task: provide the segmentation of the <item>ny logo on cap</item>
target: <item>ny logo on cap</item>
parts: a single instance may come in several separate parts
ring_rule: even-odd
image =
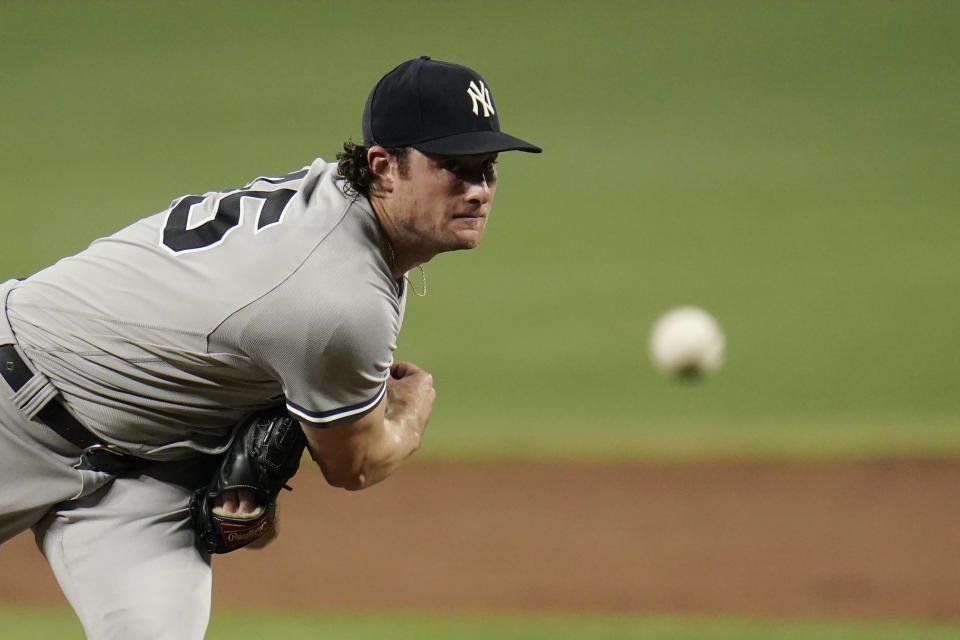
[[[468,95],[472,101],[472,112],[479,117],[479,106],[483,105],[483,117],[487,118],[495,114],[492,101],[489,90],[481,80],[478,87],[476,81],[471,81],[467,90]]]

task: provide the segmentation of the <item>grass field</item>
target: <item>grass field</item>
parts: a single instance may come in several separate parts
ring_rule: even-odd
[[[21,3],[2,7],[0,77],[4,92],[0,168],[6,195],[0,271],[11,276],[29,273],[188,192],[239,185],[254,175],[280,173],[336,151],[342,139],[359,136],[358,113],[369,86],[390,65],[423,52],[479,66],[496,92],[504,127],[544,146],[544,156],[504,155],[498,201],[484,246],[472,254],[440,256],[427,269],[430,295],[410,302],[400,354],[433,370],[441,393],[425,455],[496,454],[506,438],[512,451],[536,454],[546,439],[551,457],[586,446],[597,455],[700,455],[725,442],[723,454],[796,451],[844,455],[960,451],[960,378],[955,333],[960,314],[956,168],[960,137],[956,72],[960,10],[953,2],[797,2],[602,2],[587,10],[570,3],[490,2],[481,13],[441,2],[369,3],[348,9],[333,3],[279,3],[267,11],[256,3]],[[724,374],[697,389],[678,388],[653,373],[645,353],[646,332],[660,311],[690,302],[714,311],[728,333],[729,350]]]
[[[470,254],[440,256],[426,267],[429,294],[409,301],[399,355],[433,371],[440,395],[422,455],[435,458],[954,457],[960,453],[960,260],[959,112],[960,4],[931,0],[596,2],[490,0],[480,5],[440,2],[283,2],[20,2],[0,5],[0,182],[3,192],[0,276],[24,276],[187,193],[238,186],[256,175],[280,174],[336,152],[344,138],[359,139],[359,112],[371,84],[392,65],[423,53],[476,66],[491,85],[505,130],[545,147],[542,157],[511,153],[502,157],[498,199],[484,245]],[[582,638],[955,638],[956,627],[714,621],[497,620],[495,634],[505,638],[572,637]],[[700,385],[677,385],[653,372],[646,355],[646,334],[658,313],[691,302],[713,311],[728,333],[728,356],[722,373]],[[4,638],[69,637],[76,625],[35,635],[60,617],[6,612],[1,617]],[[435,637],[483,635],[489,621],[437,620],[387,621],[393,637],[435,625]],[[319,625],[356,638],[384,636],[377,622],[323,619]],[[223,613],[215,618],[210,637],[234,635]]]
[[[348,637],[354,640],[381,640],[386,637],[398,640],[418,640],[424,638],[460,638],[467,640],[498,638],[505,640],[551,640],[555,638],[575,638],[579,640],[943,640],[955,638],[960,629],[958,625],[923,625],[899,622],[885,623],[851,623],[832,621],[763,621],[728,619],[693,620],[651,617],[622,617],[544,616],[514,617],[377,615],[365,617],[310,615],[293,612],[277,612],[271,615],[219,611],[213,617],[206,638],[210,640],[224,640],[241,637],[251,640],[270,640],[281,637],[297,640],[322,640]],[[7,637],[25,640],[78,637],[82,631],[70,612],[0,609],[0,625]]]

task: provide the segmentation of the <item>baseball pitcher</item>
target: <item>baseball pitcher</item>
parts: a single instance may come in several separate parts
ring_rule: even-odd
[[[405,274],[442,252],[476,247],[483,233],[496,191],[496,155],[509,150],[540,152],[538,147],[502,132],[490,86],[471,68],[424,57],[404,62],[381,78],[369,94],[362,116],[363,144],[346,143],[335,164],[319,159],[286,175],[255,178],[241,187],[177,197],[168,207],[29,277],[0,284],[0,542],[30,528],[90,639],[202,639],[211,609],[211,556],[264,540],[272,531],[276,498],[307,452],[330,484],[356,491],[386,479],[418,446],[435,398],[431,376],[414,364],[393,361],[409,288]]]

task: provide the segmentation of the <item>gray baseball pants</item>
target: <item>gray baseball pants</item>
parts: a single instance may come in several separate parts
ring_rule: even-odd
[[[151,465],[141,472],[119,476],[74,468],[81,452],[44,425],[25,419],[10,401],[0,379],[0,544],[30,527],[64,593],[79,618],[89,640],[202,640],[209,620],[211,592],[211,558],[196,548],[187,510],[191,487],[203,485],[206,465],[198,461],[170,462]]]

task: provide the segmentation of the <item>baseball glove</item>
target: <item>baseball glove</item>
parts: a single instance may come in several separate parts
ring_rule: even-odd
[[[290,489],[285,483],[297,472],[306,444],[306,439],[297,420],[290,417],[284,408],[255,413],[240,424],[233,443],[223,455],[219,466],[208,485],[195,490],[191,500],[190,512],[199,546],[210,553],[222,554],[243,547],[271,531],[275,525],[277,496],[282,488]],[[256,499],[257,508],[250,514],[229,514],[216,506],[217,500],[226,490],[249,490]]]

